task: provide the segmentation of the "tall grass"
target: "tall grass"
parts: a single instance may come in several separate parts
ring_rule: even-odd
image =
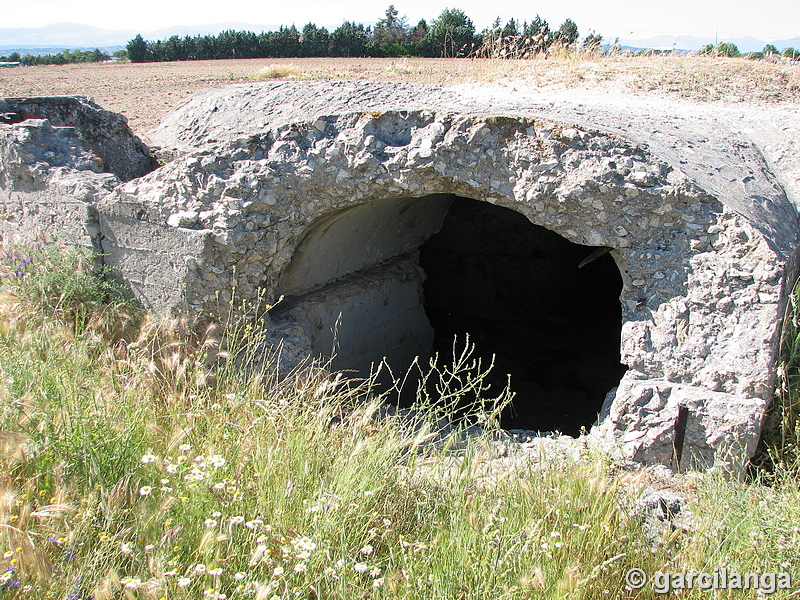
[[[624,574],[634,566],[646,571],[788,571],[797,576],[795,558],[800,552],[800,494],[795,480],[786,478],[773,487],[738,485],[710,475],[672,481],[692,500],[679,521],[644,521],[635,507],[642,491],[659,483],[651,473],[622,471],[604,458],[585,453],[578,460],[547,457],[495,441],[496,431],[466,438],[425,426],[426,405],[417,406],[413,422],[386,410],[369,381],[358,386],[313,364],[279,378],[252,322],[233,320],[225,329],[195,329],[189,322],[159,320],[108,299],[103,282],[91,276],[92,260],[68,253],[18,250],[5,262],[0,309],[0,464],[0,597],[73,599],[296,598],[439,598],[443,599],[556,598],[652,598],[654,588],[627,589]],[[481,387],[456,365],[444,394],[457,394],[461,386]],[[722,593],[716,597],[756,597],[751,591]],[[686,598],[708,598],[706,590],[684,592]],[[84,289],[86,295],[67,295],[68,284]],[[51,277],[64,280],[57,286],[42,285]],[[243,362],[262,366],[242,370]]]

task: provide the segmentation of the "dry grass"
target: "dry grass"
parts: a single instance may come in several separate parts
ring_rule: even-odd
[[[670,56],[650,57],[604,57],[577,54],[558,58],[517,60],[483,59],[460,60],[452,59],[320,59],[300,62],[291,66],[300,71],[296,76],[301,79],[345,79],[407,82],[433,84],[515,82],[539,87],[580,88],[596,87],[617,89],[631,93],[658,92],[704,101],[726,101],[779,102],[800,100],[800,68],[790,65],[735,59]]]
[[[104,107],[126,115],[134,131],[142,133],[156,126],[164,115],[181,100],[201,89],[262,78],[292,77],[296,79],[313,79],[393,81],[432,84],[495,83],[557,89],[596,88],[622,93],[657,94],[703,101],[740,102],[797,102],[800,98],[800,67],[739,59],[669,56],[642,57],[574,55],[523,60],[481,59],[365,58],[361,59],[326,58],[256,59],[133,64],[44,66],[2,70],[0,74],[0,88],[6,96],[81,94],[91,96]]]
[[[439,400],[421,401],[415,412],[418,424],[383,415],[379,398],[364,404],[367,385],[353,389],[322,369],[303,370],[280,380],[264,369],[255,379],[240,370],[217,368],[215,381],[185,377],[187,372],[205,373],[205,352],[216,353],[212,338],[227,340],[228,356],[253,356],[247,347],[259,347],[257,330],[235,327],[194,337],[180,322],[160,323],[145,316],[135,342],[97,337],[93,322],[124,319],[99,331],[127,330],[129,306],[107,311],[95,299],[106,285],[89,277],[92,260],[55,249],[16,248],[0,260],[0,538],[0,597],[19,600],[150,600],[325,599],[402,600],[652,599],[665,590],[656,578],[640,589],[626,588],[626,572],[633,566],[647,574],[712,572],[716,567],[743,574],[785,572],[796,580],[800,550],[800,505],[796,476],[776,477],[772,489],[757,480],[746,486],[711,475],[686,475],[680,480],[689,498],[677,521],[634,509],[643,492],[673,480],[657,473],[630,472],[588,451],[573,459],[546,459],[497,442],[494,432],[472,438],[456,453],[464,438],[430,430]],[[797,597],[789,587],[760,578],[763,593],[697,589],[680,592],[681,599]],[[450,398],[482,383],[454,364],[442,395]],[[78,329],[72,314],[87,316]],[[85,293],[65,296],[64,291],[79,288]],[[179,383],[166,389],[158,381]],[[63,310],[68,296],[73,310]]]
[[[302,74],[302,71],[290,63],[291,64],[272,64],[260,70],[253,78],[260,80],[267,79],[296,78]]]

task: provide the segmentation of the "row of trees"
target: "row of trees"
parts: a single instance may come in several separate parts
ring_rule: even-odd
[[[511,20],[502,27],[499,20],[492,27],[478,34],[470,18],[460,9],[446,9],[430,25],[423,19],[413,26],[409,25],[406,16],[400,17],[396,8],[390,4],[383,18],[373,28],[347,21],[331,32],[310,22],[300,30],[293,26],[259,34],[251,32],[224,31],[218,35],[172,37],[166,40],[147,41],[139,34],[126,45],[131,62],[172,61],[209,59],[331,56],[335,57],[398,56],[455,57],[478,56],[527,56],[548,52],[554,44],[571,48],[578,40],[578,26],[568,18],[557,30],[552,30],[547,22],[538,16],[530,23]]]
[[[9,55],[4,57],[0,56],[0,62],[20,62],[30,65],[41,65],[54,64],[59,65],[71,63],[101,62],[111,59],[109,55],[97,49],[92,51],[76,50],[65,50],[53,55],[48,55],[36,56],[29,54],[22,56],[17,52],[14,52]]]
[[[780,52],[777,47],[772,44],[767,44],[761,52],[750,52],[742,55],[735,43],[724,42],[716,45],[710,44],[703,47],[699,53],[702,55],[724,57],[741,57],[757,59],[767,58],[771,56],[782,56],[796,61],[800,57],[800,52],[793,47],[789,47]]]

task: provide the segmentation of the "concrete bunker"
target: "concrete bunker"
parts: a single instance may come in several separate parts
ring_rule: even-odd
[[[620,363],[621,276],[608,249],[578,245],[532,222],[514,210],[450,194],[435,194],[419,198],[384,198],[342,211],[313,223],[296,250],[278,288],[285,297],[270,313],[275,320],[290,319],[303,327],[315,356],[332,357],[331,368],[366,377],[383,359],[397,378],[411,370],[403,403],[413,400],[416,370],[436,354],[440,362],[451,360],[469,342],[484,366],[495,364],[487,382],[495,396],[509,383],[516,399],[501,416],[501,425],[507,428],[562,432],[573,436],[594,424],[607,393],[618,384],[625,369]]]
[[[687,414],[681,467],[742,467],[753,454],[772,395],[782,316],[798,264],[798,189],[790,176],[797,163],[775,161],[778,146],[743,132],[707,105],[681,117],[649,107],[514,100],[505,89],[492,92],[418,85],[320,81],[246,84],[201,92],[175,109],[149,137],[173,160],[148,175],[101,174],[90,141],[36,119],[0,124],[0,202],[19,225],[55,224],[102,251],[143,305],[162,313],[212,314],[230,300],[287,297],[273,331],[292,359],[331,351],[331,315],[356,311],[358,325],[350,339],[339,322],[339,355],[353,358],[346,368],[367,365],[384,354],[407,360],[421,349],[440,350],[455,333],[466,332],[489,348],[501,338],[538,339],[555,331],[544,355],[597,347],[599,338],[620,351],[607,360],[608,387],[627,369],[607,396],[587,439],[624,460],[674,465],[678,417]],[[503,230],[504,236],[477,234],[478,242],[533,240],[532,246],[571,257],[567,266],[534,270],[535,254],[483,247],[465,233],[467,222]],[[550,382],[518,373],[520,391],[528,376],[534,391],[559,391],[559,372],[577,373],[600,358],[580,356],[535,368],[529,360],[522,370],[542,372]],[[508,324],[499,315],[526,313],[513,300],[532,297],[533,280],[547,281],[547,292],[534,301],[564,309],[582,300],[566,317],[553,310],[534,311],[561,322],[561,327],[542,321]],[[620,312],[611,336],[587,329],[606,303]],[[496,353],[508,372],[521,350],[512,342]],[[614,249],[581,269],[574,267],[596,248]],[[516,288],[499,279],[519,263]],[[569,271],[601,282],[584,283],[563,276]],[[505,302],[489,303],[488,290],[505,293]],[[595,292],[614,278],[605,301]],[[503,259],[489,268],[481,263],[495,253]],[[502,210],[529,227],[502,221]],[[587,320],[564,323],[574,313]]]

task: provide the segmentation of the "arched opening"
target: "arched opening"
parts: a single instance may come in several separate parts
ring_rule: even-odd
[[[504,386],[509,380],[516,399],[500,418],[505,428],[557,431],[574,435],[593,424],[608,392],[617,385],[624,371],[619,354],[621,322],[621,277],[612,257],[607,253],[579,268],[580,263],[598,249],[574,244],[510,209],[446,193],[417,198],[384,199],[350,208],[320,220],[305,235],[283,275],[280,288],[287,299],[270,312],[275,319],[288,318],[300,324],[310,338],[313,353],[333,357],[332,368],[366,375],[384,356],[395,373],[403,373],[417,355],[425,361],[436,352],[441,359],[452,356],[454,343],[464,345],[467,335],[485,364],[494,357],[493,386]]]

